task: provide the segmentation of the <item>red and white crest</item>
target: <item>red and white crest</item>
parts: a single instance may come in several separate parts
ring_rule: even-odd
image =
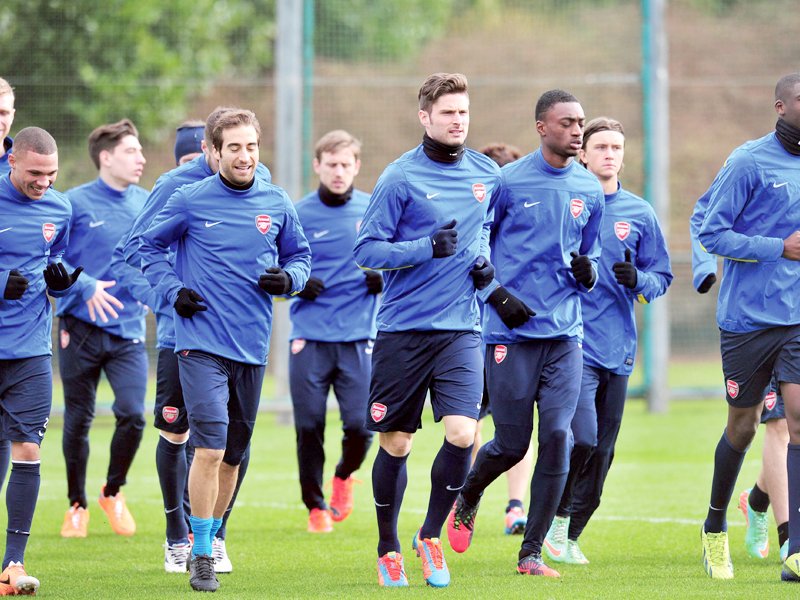
[[[168,423],[174,423],[177,419],[179,415],[179,409],[175,407],[169,406],[164,406],[162,409],[162,416],[164,420]]]
[[[387,411],[387,407],[383,404],[375,402],[371,405],[370,410],[370,415],[374,422],[380,422],[385,416]]]
[[[302,339],[303,338],[300,338],[292,340],[290,350],[293,355],[297,354],[303,350],[306,344],[306,340]]]
[[[764,401],[764,408],[767,410],[771,410],[775,407],[777,398],[776,392],[772,391],[765,396]]]
[[[499,364],[506,358],[507,354],[507,347],[504,345],[496,345],[494,352],[494,358],[496,363]]]
[[[626,222],[614,222],[614,232],[617,237],[621,241],[625,240],[629,235],[631,230],[630,223]]]
[[[60,333],[60,347],[65,350],[68,346],[70,341],[70,336],[69,332],[65,330],[61,330]]]
[[[266,234],[269,230],[271,226],[271,217],[268,215],[258,215],[255,220],[257,228],[261,234]]]
[[[52,223],[44,223],[42,226],[42,230],[43,236],[46,242],[50,242],[53,238],[56,232],[56,226]]]
[[[582,214],[584,207],[584,203],[581,199],[575,198],[570,200],[570,212],[573,218],[577,218]]]
[[[732,380],[727,380],[726,384],[727,392],[730,397],[735,399],[738,395],[739,391],[739,384]]]
[[[482,203],[486,197],[486,186],[482,183],[474,183],[472,186],[472,190],[473,194],[477,201]]]

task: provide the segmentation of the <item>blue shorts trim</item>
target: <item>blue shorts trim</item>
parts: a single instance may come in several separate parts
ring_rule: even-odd
[[[477,419],[480,409],[483,384],[483,362],[481,354],[481,334],[471,331],[427,331],[423,332],[379,332],[374,346],[369,404],[366,417],[367,430],[383,432],[399,431],[413,433],[422,427],[421,417],[426,397],[429,390],[435,421],[440,421],[444,416],[459,415]]]
[[[49,355],[35,357],[0,361],[0,422],[2,426],[2,439],[14,442],[29,442],[41,445],[48,424],[52,401],[52,361]]]

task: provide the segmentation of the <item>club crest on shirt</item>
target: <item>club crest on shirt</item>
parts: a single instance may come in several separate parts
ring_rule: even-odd
[[[494,352],[494,358],[496,363],[499,364],[503,362],[507,355],[507,347],[504,345],[496,345]]]
[[[471,185],[473,194],[477,201],[481,203],[485,200],[486,196],[486,186],[482,183],[475,183]]]
[[[617,238],[621,241],[623,241],[629,236],[631,228],[630,223],[626,222],[614,222],[614,232]]]
[[[68,346],[70,341],[70,336],[69,332],[65,330],[61,330],[59,335],[60,341],[60,347],[65,350]]]
[[[296,339],[292,340],[290,350],[293,355],[300,353],[304,348],[306,344],[306,340],[301,338]]]
[[[732,380],[727,380],[726,385],[727,391],[729,396],[734,399],[738,396],[739,390],[739,384]]]
[[[775,406],[777,397],[776,392],[772,391],[765,396],[764,401],[764,408],[767,410],[772,410]]]
[[[266,234],[269,230],[271,226],[271,217],[268,215],[258,215],[255,220],[256,226],[261,234]]]
[[[584,203],[581,199],[575,198],[570,200],[570,212],[573,217],[577,219],[582,213],[584,208]]]
[[[42,226],[42,231],[45,241],[49,243],[53,238],[56,232],[56,226],[52,223],[44,223]]]
[[[177,407],[167,406],[162,407],[162,416],[165,421],[170,424],[175,422],[179,415],[179,410]]]
[[[387,411],[387,407],[383,404],[375,402],[371,405],[370,410],[370,415],[374,422],[380,422],[385,416]]]

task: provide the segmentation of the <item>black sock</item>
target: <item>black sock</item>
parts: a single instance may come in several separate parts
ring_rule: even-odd
[[[397,536],[397,524],[399,513],[407,483],[407,473],[406,464],[408,456],[396,457],[391,455],[380,447],[373,464],[372,477],[373,493],[379,531],[378,557],[392,551],[401,551],[400,542]]]
[[[778,537],[779,539],[779,547],[782,547],[784,543],[788,540],[789,536],[789,529],[788,520],[787,522],[782,523],[777,526]]]
[[[734,488],[746,451],[740,451],[732,447],[725,432],[723,432],[715,452],[714,470],[709,508],[704,527],[705,533],[727,531],[726,513],[728,505],[733,494]]]
[[[431,489],[427,514],[420,530],[420,539],[431,539],[440,537],[443,526],[469,471],[472,446],[464,448],[456,446],[445,439],[433,463],[431,470]]]
[[[768,494],[760,488],[756,482],[751,490],[749,494],[749,504],[752,509],[757,512],[765,512],[769,509],[770,500]]]
[[[509,501],[505,511],[506,513],[508,512],[513,508],[517,507],[524,510],[524,506],[523,502],[519,499],[509,499]]]

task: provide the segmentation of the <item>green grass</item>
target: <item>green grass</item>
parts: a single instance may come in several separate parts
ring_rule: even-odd
[[[218,596],[233,598],[305,598],[416,597],[429,596],[461,598],[766,598],[789,597],[789,588],[780,582],[776,534],[771,526],[773,554],[763,563],[745,557],[743,520],[732,502],[729,514],[732,552],[737,578],[727,583],[707,579],[700,562],[699,529],[707,505],[714,449],[725,420],[725,402],[674,402],[666,415],[650,415],[639,401],[629,403],[602,505],[580,540],[590,566],[558,566],[563,576],[559,581],[517,576],[514,571],[520,538],[503,535],[503,510],[507,497],[503,478],[488,488],[479,515],[472,549],[460,556],[445,548],[452,576],[451,586],[443,590],[426,589],[409,541],[422,521],[427,502],[430,463],[442,440],[443,428],[428,421],[416,437],[409,464],[409,482],[399,523],[411,589],[396,591],[378,589],[375,567],[376,529],[369,477],[375,446],[359,475],[365,483],[356,487],[356,511],[330,535],[306,534],[306,513],[299,500],[293,429],[277,414],[261,413],[256,427],[250,468],[229,526],[228,545],[235,572],[222,577]],[[58,532],[67,506],[60,417],[54,417],[43,446],[42,488],[26,559],[27,570],[42,580],[41,598],[154,598],[191,596],[187,577],[163,572],[164,520],[154,462],[156,431],[149,425],[125,490],[139,530],[132,539],[114,536],[94,500],[90,506],[90,533],[87,539],[62,539]],[[93,497],[102,486],[112,428],[110,417],[97,418],[92,431],[88,492]],[[760,463],[760,437],[745,462],[736,492],[754,482]],[[331,413],[328,427],[326,476],[330,476],[337,454],[338,415]],[[485,440],[491,437],[491,423],[486,423]]]

